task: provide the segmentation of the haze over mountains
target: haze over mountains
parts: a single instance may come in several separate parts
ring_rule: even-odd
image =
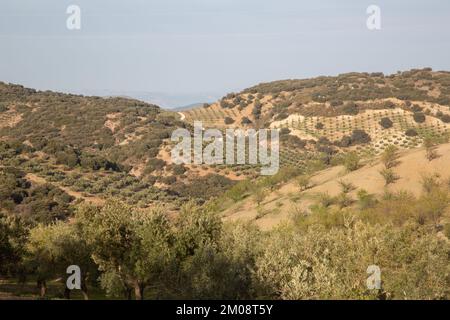
[[[199,106],[205,103],[210,103],[219,99],[223,94],[223,92],[209,92],[187,93],[173,93],[157,92],[135,91],[120,91],[103,89],[105,90],[93,90],[87,89],[77,93],[90,96],[115,97],[127,97],[145,102],[154,104],[166,109],[184,109],[191,108],[195,106]]]

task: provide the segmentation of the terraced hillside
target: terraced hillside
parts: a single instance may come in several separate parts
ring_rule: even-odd
[[[261,84],[237,93],[230,93],[216,103],[182,112],[184,122],[202,121],[206,127],[226,128],[237,127],[266,127],[282,129],[284,137],[281,149],[282,165],[305,166],[306,162],[321,153],[331,154],[355,151],[363,157],[379,154],[389,145],[395,145],[402,149],[409,149],[420,147],[426,137],[437,137],[445,139],[449,135],[450,117],[450,73],[445,71],[434,72],[427,68],[386,75],[379,73],[350,73],[332,77],[323,77],[301,80],[287,80]]]

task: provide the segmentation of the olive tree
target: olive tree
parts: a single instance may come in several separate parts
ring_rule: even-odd
[[[86,207],[78,212],[77,219],[86,236],[88,243],[92,248],[92,258],[102,273],[101,280],[102,285],[108,293],[117,292],[117,287],[121,286],[123,292],[127,292],[127,297],[131,299],[131,290],[134,290],[135,297],[138,301],[144,299],[144,291],[147,286],[158,281],[159,277],[170,257],[170,252],[169,248],[171,237],[169,222],[161,210],[155,209],[151,211],[138,210],[118,201],[109,201],[102,208]]]

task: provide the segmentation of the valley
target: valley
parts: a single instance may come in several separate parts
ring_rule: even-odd
[[[35,90],[14,84],[0,83],[0,298],[69,298],[59,279],[64,278],[66,267],[75,261],[84,272],[82,294],[74,293],[75,298],[167,299],[449,299],[450,243],[450,72],[423,68],[386,75],[379,73],[352,73],[308,79],[278,81],[260,84],[237,93],[229,93],[217,102],[187,109],[172,111],[137,100],[119,97],[105,98]],[[205,129],[277,129],[280,137],[280,169],[275,175],[261,176],[259,164],[176,164],[171,157],[171,134],[179,128],[193,134],[195,121],[201,121]],[[383,289],[373,292],[365,287],[367,266],[376,264],[383,270]],[[246,149],[245,159],[252,155]]]

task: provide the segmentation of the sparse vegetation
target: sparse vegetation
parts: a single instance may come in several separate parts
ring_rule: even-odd
[[[436,138],[431,136],[427,136],[424,140],[424,145],[426,152],[426,158],[430,161],[431,161],[437,158],[438,156],[436,149],[437,143]]]
[[[343,164],[348,171],[354,171],[358,169],[359,167],[360,162],[360,158],[357,153],[353,152],[350,152],[344,156],[343,163]]]
[[[398,177],[393,170],[394,169],[389,169],[385,168],[381,170],[380,173],[384,179],[385,183],[386,187],[387,186],[394,183],[397,179],[398,181]]]
[[[297,178],[297,183],[300,189],[300,191],[304,191],[311,187],[311,180],[309,176],[307,175],[302,175],[298,177]]]
[[[386,169],[391,169],[397,166],[398,164],[398,150],[397,146],[389,145],[385,150],[382,155],[381,159]]]

